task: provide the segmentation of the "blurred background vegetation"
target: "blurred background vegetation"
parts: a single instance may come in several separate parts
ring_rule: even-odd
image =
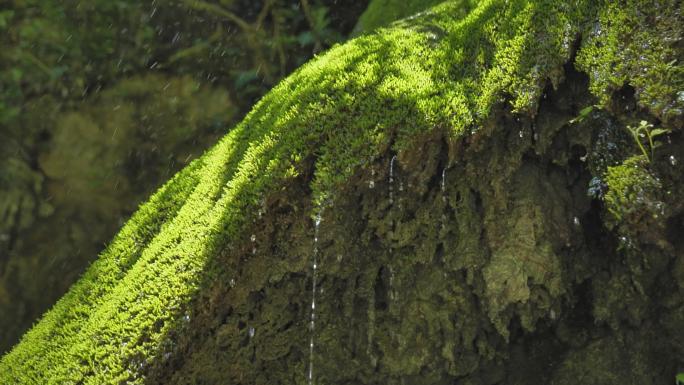
[[[279,80],[317,53],[348,37],[369,1],[357,0],[93,0],[0,0],[0,354],[9,349],[26,329],[67,290],[140,203],[163,182],[198,155],[245,115],[254,102]]]

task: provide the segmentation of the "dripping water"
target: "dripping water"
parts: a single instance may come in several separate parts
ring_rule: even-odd
[[[310,351],[308,375],[308,385],[314,385],[314,369],[315,325],[316,315],[315,311],[316,305],[316,293],[317,271],[318,247],[319,229],[321,221],[321,214],[320,210],[316,215],[314,226],[314,245],[312,261],[312,292],[311,301],[310,332],[310,338],[309,345]]]

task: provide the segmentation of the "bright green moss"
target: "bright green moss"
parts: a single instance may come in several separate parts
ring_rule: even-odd
[[[517,114],[534,114],[539,97],[548,80],[558,83],[563,76],[562,65],[569,60],[576,35],[595,19],[594,1],[579,1],[570,6],[558,1],[492,0],[479,2],[473,10],[469,1],[447,1],[421,16],[339,46],[301,68],[262,99],[242,122],[200,160],[184,171],[143,206],[101,257],[78,283],[0,363],[0,382],[69,384],[144,383],[141,374],[160,349],[164,336],[184,322],[185,310],[201,279],[214,274],[206,266],[219,249],[239,245],[250,237],[243,230],[262,198],[281,183],[301,175],[314,162],[315,170],[311,184],[312,200],[319,206],[334,196],[336,189],[357,170],[387,151],[400,152],[408,148],[416,137],[437,128],[446,130],[453,141],[479,129],[490,117],[494,106],[510,106]],[[604,90],[596,83],[594,90]]]
[[[662,186],[659,180],[649,169],[649,162],[645,155],[639,155],[628,159],[620,165],[608,167],[605,181],[608,187],[604,200],[607,209],[613,217],[607,222],[613,226],[620,226],[626,229],[631,228],[633,232],[644,227],[665,214],[665,204],[660,197]]]
[[[591,31],[577,59],[578,66],[592,77],[592,90],[603,102],[607,102],[611,92],[629,84],[637,89],[639,102],[668,125],[682,119],[684,108],[684,66],[681,55],[681,48],[677,48],[682,38],[682,3],[674,0],[660,2],[645,0],[629,0],[631,1],[609,2],[600,10],[599,18],[590,25]]]

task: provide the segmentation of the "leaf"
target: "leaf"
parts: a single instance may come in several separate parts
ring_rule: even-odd
[[[578,113],[580,114],[579,116],[585,117],[590,113],[592,112],[595,106],[592,105],[584,108]]]
[[[667,134],[671,132],[671,131],[672,130],[659,128],[660,129],[654,129],[650,131],[650,135],[651,137],[655,137],[663,134]]]
[[[684,373],[678,373],[676,377],[676,381],[677,385],[684,384]]]
[[[593,105],[584,108],[579,111],[579,115],[568,122],[572,124],[583,121],[594,109],[596,107]]]

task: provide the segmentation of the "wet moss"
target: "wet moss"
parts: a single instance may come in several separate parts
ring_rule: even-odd
[[[647,253],[635,256],[620,249],[615,227],[604,226],[601,217],[619,209],[635,184],[631,171],[608,168],[614,195],[602,202],[585,194],[593,174],[578,146],[592,148],[601,126],[580,128],[570,122],[587,103],[588,87],[600,101],[610,92],[572,71],[573,53],[592,49],[602,37],[586,38],[586,28],[612,8],[600,2],[510,1],[480,1],[470,13],[466,2],[448,1],[420,16],[337,47],[301,68],[261,100],[247,117],[199,161],[171,181],[130,222],[90,271],[0,363],[0,378],[8,382],[77,383],[306,383],[311,335],[315,343],[313,362],[316,383],[433,383],[496,384],[515,377],[515,368],[506,365],[524,349],[554,351],[555,362],[533,375],[563,383],[585,369],[596,383],[618,383],[630,374],[602,375],[605,370],[621,370],[634,360],[631,379],[672,380],[681,356],[660,354],[676,349],[681,293],[667,267],[677,260],[677,246],[650,248],[647,240],[636,239]],[[649,314],[666,314],[668,338],[651,339],[634,331],[655,323]],[[318,256],[314,331],[309,328],[312,284],[312,252]],[[634,343],[645,348],[634,355],[620,355],[622,340],[636,334]],[[554,332],[559,347],[530,342]],[[681,174],[671,173],[663,184],[681,186]],[[621,123],[621,113],[605,107],[610,118]],[[676,218],[684,208],[675,205],[667,218]],[[650,34],[652,23],[633,26]],[[318,215],[323,219],[318,230],[310,220]],[[646,105],[639,114],[660,114]],[[569,343],[575,330],[584,340]],[[667,223],[668,231],[678,231],[676,221]],[[668,292],[672,303],[659,303]]]

